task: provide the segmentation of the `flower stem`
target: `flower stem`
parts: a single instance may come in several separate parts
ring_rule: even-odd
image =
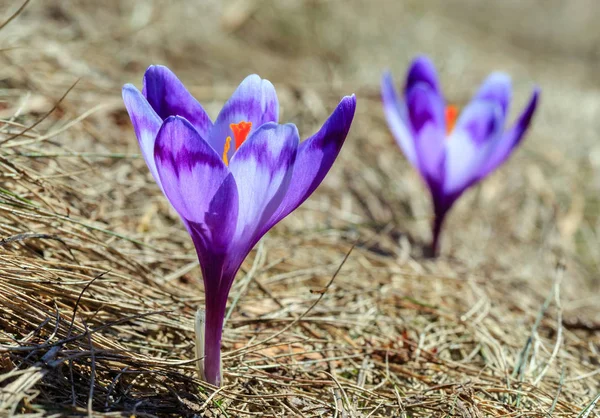
[[[440,240],[441,232],[445,216],[445,213],[440,214],[436,214],[433,222],[432,231],[431,255],[434,259],[435,257],[439,256],[440,246]]]
[[[228,299],[220,300],[219,296],[206,299],[206,318],[204,336],[204,380],[209,383],[215,386],[220,386],[222,381],[221,346],[222,331],[225,313],[226,301]]]
[[[195,240],[198,256],[202,270],[205,294],[205,308],[197,311],[195,321],[197,367],[200,379],[212,385],[219,387],[222,382],[221,343],[228,293],[237,269],[230,274],[224,273],[224,256],[220,254],[214,254],[208,259],[204,253],[197,249],[202,249],[204,244]]]

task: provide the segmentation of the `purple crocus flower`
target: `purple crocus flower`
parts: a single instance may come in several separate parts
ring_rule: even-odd
[[[142,93],[129,83],[123,87],[123,98],[134,127],[144,158],[155,180],[182,219],[195,245],[203,276],[205,292],[205,326],[203,340],[204,365],[198,365],[205,381],[215,385],[221,384],[220,348],[227,297],[236,274],[247,255],[264,234],[307,199],[322,181],[334,162],[345,140],[355,112],[356,100],[354,96],[344,97],[327,121],[317,133],[301,143],[296,126],[292,124],[278,125],[279,104],[273,84],[255,75],[250,75],[243,81],[224,106],[214,123],[175,75],[164,66],[150,66],[144,76]]]
[[[512,127],[504,130],[511,97],[511,82],[509,77],[502,73],[492,73],[484,82],[469,104],[460,112],[454,105],[446,107],[433,63],[426,57],[422,56],[414,60],[408,72],[403,99],[399,99],[390,73],[385,73],[382,80],[382,95],[384,110],[390,129],[398,144],[411,164],[418,169],[429,188],[432,196],[435,216],[433,224],[432,254],[437,255],[439,247],[439,238],[444,218],[454,203],[466,189],[484,178],[504,162],[520,142],[530,123],[538,102],[539,90],[535,88],[529,102]]]

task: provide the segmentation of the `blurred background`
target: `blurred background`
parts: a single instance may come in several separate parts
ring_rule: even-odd
[[[0,30],[0,119],[11,122],[0,129],[3,136],[0,148],[9,161],[29,173],[16,175],[5,161],[3,187],[52,203],[52,211],[113,235],[95,235],[78,249],[104,243],[120,255],[107,260],[101,252],[86,252],[84,264],[100,269],[110,265],[119,287],[134,289],[138,280],[152,283],[145,299],[135,306],[167,305],[185,314],[180,325],[190,334],[186,324],[203,295],[191,242],[145,167],[120,96],[124,82],[140,87],[144,70],[151,64],[165,64],[174,71],[213,118],[244,76],[254,72],[274,83],[281,102],[280,120],[297,123],[302,139],[314,134],[344,94],[357,93],[358,107],[353,127],[338,161],[318,192],[265,239],[270,261],[282,259],[278,273],[299,271],[294,287],[274,280],[272,290],[294,312],[302,312],[301,294],[324,284],[348,246],[359,237],[359,255],[338,284],[341,290],[367,292],[388,289],[450,312],[449,328],[462,326],[477,315],[460,316],[484,299],[488,304],[474,327],[493,330],[484,338],[474,331],[476,343],[486,345],[490,334],[506,345],[508,363],[515,362],[541,304],[556,281],[557,266],[567,267],[561,286],[563,322],[583,335],[570,337],[568,378],[577,383],[571,399],[589,399],[598,387],[593,377],[578,380],[580,364],[588,374],[597,370],[600,279],[600,3],[596,0],[427,0],[205,0],[201,1],[33,0]],[[403,84],[407,65],[416,54],[428,54],[437,66],[448,101],[463,106],[491,71],[504,71],[513,78],[512,122],[537,84],[542,90],[541,103],[525,141],[512,158],[485,182],[466,193],[447,220],[440,261],[424,260],[422,248],[430,238],[431,209],[428,192],[393,141],[383,117],[379,95],[380,76],[385,69],[391,70],[399,87]],[[352,310],[360,321],[385,313],[417,333],[432,326],[414,308],[380,295]],[[7,211],[0,213],[4,236],[21,231],[64,233],[63,218],[46,221],[31,216],[19,224],[19,216]],[[246,297],[241,317],[266,314],[252,302],[260,300],[258,291]],[[18,0],[0,1],[0,22],[5,21],[24,4]],[[43,254],[69,260],[69,254],[58,244],[38,249]],[[557,329],[546,323],[547,352]],[[183,345],[174,357],[189,358],[192,350]],[[10,137],[20,129],[36,123],[24,137]],[[328,266],[323,274],[306,270],[310,266]],[[560,368],[553,371],[553,391],[558,386]],[[381,338],[380,325],[368,331]],[[414,274],[430,277],[416,284]],[[263,307],[277,312],[280,307],[266,303]],[[498,361],[498,370],[512,367]],[[397,339],[402,330],[388,331]],[[233,332],[238,342],[248,341]]]

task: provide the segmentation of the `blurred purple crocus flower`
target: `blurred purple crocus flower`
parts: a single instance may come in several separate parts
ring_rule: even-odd
[[[144,76],[142,93],[129,83],[123,87],[123,99],[131,119],[145,160],[155,180],[182,219],[195,245],[203,276],[205,291],[205,310],[203,344],[204,363],[198,365],[205,381],[218,386],[221,382],[221,336],[228,294],[236,274],[245,258],[262,236],[309,197],[322,181],[334,162],[344,142],[354,116],[356,100],[354,95],[344,98],[318,132],[301,143],[296,125],[290,124],[278,125],[279,104],[273,84],[255,75],[247,76],[225,104],[214,123],[177,77],[165,66],[150,66]]]
[[[420,56],[413,61],[408,72],[403,98],[398,98],[390,72],[385,73],[382,80],[382,97],[384,110],[390,129],[398,144],[411,164],[418,169],[429,188],[432,196],[435,216],[432,231],[432,255],[438,255],[441,229],[446,215],[454,203],[466,189],[483,179],[505,161],[520,142],[530,123],[538,102],[539,89],[535,89],[527,105],[512,127],[504,129],[511,98],[511,82],[509,76],[502,73],[492,73],[484,82],[468,105],[460,112],[455,106],[446,106],[434,65],[427,57]]]

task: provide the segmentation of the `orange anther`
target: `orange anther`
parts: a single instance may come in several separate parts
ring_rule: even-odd
[[[232,137],[228,136],[225,143],[224,148],[222,159],[226,166],[228,166],[228,153],[230,149],[231,145],[231,138]]]
[[[445,110],[446,128],[447,135],[448,134],[450,134],[454,128],[456,122],[459,115],[459,110],[457,106],[452,105],[448,105]]]
[[[239,148],[247,138],[252,126],[252,122],[242,121],[236,124],[230,124],[230,127],[233,133],[235,140],[235,150],[239,149]]]

